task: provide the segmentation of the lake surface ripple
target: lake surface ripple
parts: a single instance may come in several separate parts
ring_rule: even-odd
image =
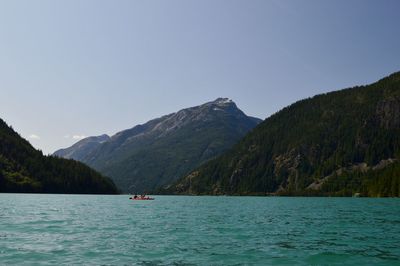
[[[130,201],[127,195],[112,196],[70,195],[0,194],[0,264],[37,265],[73,264],[96,265],[344,265],[400,265],[400,199],[340,198],[233,197],[156,196],[155,201]]]

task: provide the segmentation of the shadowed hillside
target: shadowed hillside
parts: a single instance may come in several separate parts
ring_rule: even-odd
[[[70,193],[93,194],[116,194],[117,190],[113,182],[80,162],[48,156],[43,156],[42,152],[35,150],[26,140],[22,138],[0,118],[0,192],[29,192],[52,193]]]

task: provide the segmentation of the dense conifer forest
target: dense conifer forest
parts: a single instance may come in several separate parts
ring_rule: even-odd
[[[48,156],[44,156],[41,151],[34,149],[29,142],[22,138],[0,118],[0,192],[16,192],[39,193],[65,193],[94,194],[116,194],[117,190],[113,182],[80,162]]]
[[[320,95],[294,103],[268,118],[247,135],[232,149],[216,159],[209,162],[181,179],[172,186],[162,188],[161,193],[195,194],[274,195],[325,195],[348,196],[354,195],[369,196],[400,196],[400,190],[400,97],[400,73],[395,73],[371,85],[351,88]]]

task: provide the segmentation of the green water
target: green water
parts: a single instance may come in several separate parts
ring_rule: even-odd
[[[106,265],[343,265],[400,265],[400,199],[332,198],[239,197],[189,197],[157,196],[155,201],[130,201],[127,196],[45,195],[21,194],[0,194],[0,264],[53,265],[63,264]]]

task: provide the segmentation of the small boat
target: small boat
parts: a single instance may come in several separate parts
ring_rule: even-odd
[[[139,197],[131,197],[128,199],[133,200],[153,200],[155,199],[147,196],[148,197],[143,197],[137,196]]]

